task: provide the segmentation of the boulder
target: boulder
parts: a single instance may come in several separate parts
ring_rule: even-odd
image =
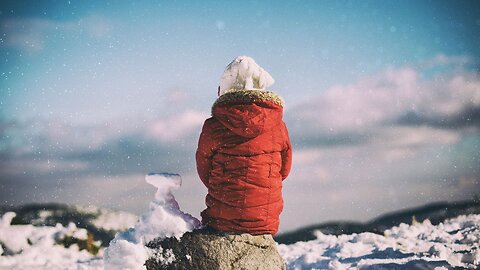
[[[146,246],[154,250],[153,255],[146,261],[145,265],[148,270],[182,270],[186,269],[207,270],[252,270],[250,269],[274,270],[285,269],[284,263],[277,250],[277,245],[271,235],[258,235],[226,233],[206,230],[198,230],[186,233],[179,239],[174,237],[163,239],[157,239],[148,243]]]

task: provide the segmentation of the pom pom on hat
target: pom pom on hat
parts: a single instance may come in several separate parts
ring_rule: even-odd
[[[219,96],[231,91],[246,90],[264,90],[273,84],[274,80],[271,75],[256,63],[255,60],[247,56],[238,56],[227,66],[221,79],[219,87]]]

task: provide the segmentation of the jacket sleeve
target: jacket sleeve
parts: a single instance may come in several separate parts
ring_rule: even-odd
[[[282,161],[282,167],[280,171],[280,172],[282,176],[282,180],[285,180],[289,174],[291,169],[292,161],[292,149],[290,140],[287,129],[285,123],[283,123],[285,141],[284,148],[281,153]]]
[[[199,138],[198,145],[196,153],[196,160],[197,170],[198,174],[204,185],[208,187],[208,181],[212,164],[212,159],[214,152],[214,144],[212,130],[210,123],[212,118],[208,118],[205,122],[203,126],[202,131]]]

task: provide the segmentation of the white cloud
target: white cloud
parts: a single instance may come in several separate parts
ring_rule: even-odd
[[[303,103],[298,104],[286,113],[291,119],[308,123],[305,128],[309,131],[307,126],[314,129],[309,132],[325,131],[342,132],[355,132],[384,124],[385,122],[397,120],[409,112],[413,112],[430,119],[453,118],[470,109],[480,107],[480,77],[477,73],[463,71],[459,73],[438,75],[430,79],[420,79],[420,71],[410,67],[396,69],[389,68],[378,74],[365,77],[350,85],[339,85],[331,87],[319,96]],[[435,61],[449,62],[449,58],[443,56]],[[453,59],[452,62],[461,61]]]
[[[164,101],[166,105],[168,105],[175,104],[177,107],[182,108],[193,105],[190,103],[193,101],[193,97],[192,93],[186,90],[178,88],[173,88],[175,89],[171,89],[164,94]]]
[[[441,53],[430,59],[428,59],[421,61],[417,64],[417,67],[422,69],[429,68],[434,68],[440,66],[453,65],[459,67],[463,66],[471,62],[472,61],[470,57],[464,56],[448,56],[444,54]]]
[[[188,137],[193,134],[199,134],[203,123],[208,117],[208,113],[196,111],[188,110],[169,118],[164,118],[158,119],[154,121],[149,125],[148,124],[147,134],[152,137],[160,140],[169,142]]]
[[[455,130],[443,129],[438,129],[425,126],[412,127],[408,126],[396,126],[392,127],[377,129],[373,143],[380,145],[383,147],[401,147],[416,148],[424,146],[453,144],[459,141],[461,137],[461,133]]]
[[[331,88],[326,91],[320,96],[304,103],[299,104],[287,112],[294,115],[292,117],[311,123],[316,123],[315,127],[325,130],[343,131],[354,130],[367,127],[381,122],[410,108],[412,104],[416,103],[416,95],[418,87],[418,76],[414,69],[407,68],[397,70],[389,69],[379,75],[367,77],[351,85],[338,85]]]
[[[2,143],[4,148],[11,149],[9,153],[18,156],[30,155],[40,152],[49,152],[56,155],[62,155],[80,151],[97,150],[110,143],[129,137],[135,137],[139,140],[152,139],[160,144],[169,144],[194,140],[193,144],[195,144],[203,123],[210,116],[207,112],[188,110],[170,116],[146,117],[131,117],[127,119],[118,119],[88,124],[76,124],[60,119],[52,119],[48,120],[37,118],[23,122],[7,123],[0,123],[1,132],[8,135]]]
[[[89,37],[96,38],[103,38],[109,35],[112,30],[112,24],[105,18],[99,15],[91,15],[75,21],[61,21],[49,19],[31,18],[24,18],[20,19],[14,18],[5,19],[0,21],[0,28],[5,35],[4,42],[0,43],[0,46],[12,47],[28,53],[34,53],[39,52],[46,48],[51,38],[59,34],[76,32],[80,36],[84,31]]]
[[[418,110],[425,113],[431,117],[447,117],[457,115],[468,109],[480,107],[480,78],[479,74],[471,73],[466,73],[462,74],[457,74],[449,78],[437,78],[429,82],[425,83],[421,93],[419,93],[420,98],[418,106]]]
[[[60,172],[69,172],[71,173],[79,171],[84,171],[90,168],[90,164],[85,161],[60,160],[55,157],[52,159],[25,159],[20,161],[17,159],[13,159],[0,162],[2,166],[2,173],[8,175],[14,175],[25,172],[34,172],[38,174],[54,174]]]

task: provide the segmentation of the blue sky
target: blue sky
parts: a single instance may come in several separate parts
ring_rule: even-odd
[[[180,204],[195,215],[202,209],[205,191],[198,181],[193,160],[197,136],[215,98],[219,79],[226,65],[237,55],[250,55],[277,80],[272,88],[286,99],[285,117],[296,150],[293,174],[285,184],[286,209],[282,217],[282,230],[332,219],[364,219],[391,210],[441,200],[457,200],[471,198],[480,191],[477,166],[480,152],[479,109],[480,4],[476,1],[242,1],[236,3],[209,1],[2,1],[0,17],[0,92],[1,156],[0,193],[4,204],[17,204],[34,201],[59,201],[71,203],[89,203],[141,212],[146,207],[151,190],[143,181],[143,175],[152,171],[180,172],[184,177],[184,187],[178,194]],[[317,208],[311,213],[299,213],[297,208],[304,206]]]
[[[401,3],[391,1],[355,3],[318,1],[274,3],[266,1],[243,1],[236,4],[228,3],[173,1],[156,3],[147,1],[115,3],[99,1],[45,1],[37,2],[7,1],[2,9],[3,31],[7,34],[3,38],[2,54],[6,54],[2,72],[5,103],[2,107],[3,114],[15,117],[28,117],[52,113],[56,115],[75,114],[89,114],[75,119],[92,120],[90,107],[105,107],[95,117],[109,117],[142,112],[148,107],[157,107],[160,100],[154,97],[164,94],[165,89],[182,88],[194,95],[204,107],[214,99],[219,75],[228,60],[240,54],[250,55],[266,66],[278,81],[274,88],[294,104],[337,83],[348,83],[363,75],[377,71],[388,65],[399,66],[431,58],[440,53],[448,55],[468,55],[472,57],[479,55],[480,42],[477,34],[479,26],[476,3],[405,1]],[[77,103],[79,97],[91,104]],[[46,104],[51,106],[49,110],[40,109]],[[126,107],[125,98],[133,100]],[[102,93],[102,88],[111,94]]]

